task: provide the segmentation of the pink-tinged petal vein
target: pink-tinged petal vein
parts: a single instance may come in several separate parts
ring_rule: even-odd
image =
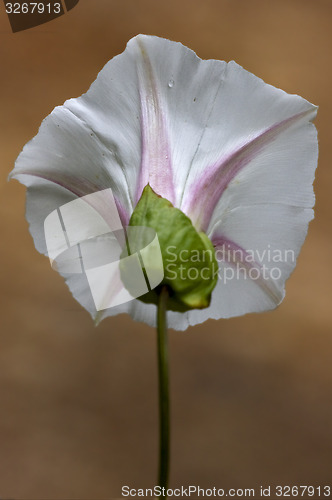
[[[274,280],[270,276],[267,268],[251,258],[253,257],[242,247],[233,241],[220,234],[212,236],[212,242],[217,252],[219,262],[221,261],[237,268],[238,268],[239,272],[246,273],[249,277],[251,279],[268,295],[273,302],[277,305],[283,300],[283,293],[276,284]],[[222,259],[220,259],[220,252],[222,255]],[[236,275],[232,278],[236,280]]]
[[[316,109],[311,108],[308,110],[304,111],[271,126],[256,136],[228,155],[221,158],[212,165],[206,167],[202,173],[192,184],[188,190],[183,202],[181,208],[191,219],[194,225],[200,230],[206,231],[208,227],[214,210],[223,193],[231,182],[243,168],[247,166],[263,149],[271,143],[282,133],[288,129],[304,120],[315,116]]]
[[[142,153],[140,171],[137,188],[136,201],[138,201],[145,186],[149,183],[156,193],[168,199],[171,203],[175,203],[175,192],[174,188],[170,146],[167,130],[167,125],[166,108],[162,99],[148,54],[143,43],[142,38],[137,37],[137,42],[140,56],[137,66],[141,107],[141,131]]]

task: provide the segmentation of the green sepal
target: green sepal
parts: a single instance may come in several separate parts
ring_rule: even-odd
[[[136,226],[152,228],[156,231],[161,251],[164,269],[164,277],[159,286],[139,298],[142,302],[157,304],[159,292],[162,286],[167,285],[169,291],[168,310],[183,312],[196,308],[201,309],[210,306],[211,294],[217,283],[218,277],[218,266],[213,245],[205,233],[197,231],[192,224],[191,220],[180,210],[176,208],[166,199],[156,194],[148,184],[144,189],[141,197],[136,206],[129,222],[129,226]]]

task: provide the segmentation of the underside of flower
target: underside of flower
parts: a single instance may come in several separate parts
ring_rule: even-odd
[[[58,107],[44,120],[36,137],[25,146],[10,175],[27,185],[27,217],[36,248],[48,256],[44,227],[45,219],[66,204],[95,193],[110,190],[123,228],[144,219],[141,208],[147,185],[173,209],[190,219],[196,237],[184,247],[176,224],[160,234],[161,246],[178,237],[173,264],[187,268],[187,257],[193,270],[199,268],[192,250],[197,246],[198,253],[213,246],[218,268],[217,283],[212,280],[205,291],[205,299],[196,299],[194,286],[185,279],[167,284],[177,301],[168,315],[169,327],[183,329],[211,318],[220,319],[274,308],[283,300],[285,282],[294,268],[313,213],[314,195],[312,186],[318,155],[317,132],[312,122],[318,109],[299,95],[290,95],[265,83],[232,61],[201,60],[189,49],[178,43],[152,36],[139,35],[129,41],[125,52],[109,61],[85,94]],[[74,297],[99,321],[105,317],[124,312],[136,319],[155,325],[154,293],[97,312],[86,274],[63,274]],[[160,233],[160,223],[153,210],[149,223]],[[101,207],[99,214],[107,220],[107,211]],[[191,309],[195,302],[204,309]],[[191,271],[194,283],[196,271]]]
[[[163,263],[164,277],[160,284],[155,288],[139,298],[143,302],[149,304],[157,304],[160,288],[166,285],[169,291],[168,310],[183,312],[193,309],[202,309],[210,306],[211,294],[218,281],[218,267],[213,246],[208,237],[203,233],[198,233],[192,224],[189,218],[167,200],[158,196],[148,184],[144,189],[141,197],[130,219],[129,226],[148,227],[154,229],[158,237]],[[144,241],[140,241],[133,245],[135,250],[146,246]],[[126,268],[124,264],[122,271],[122,278],[124,285],[126,281]],[[138,232],[136,237],[141,240],[143,232]],[[153,267],[153,258],[149,258],[149,265]]]

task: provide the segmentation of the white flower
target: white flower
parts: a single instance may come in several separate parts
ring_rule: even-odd
[[[112,189],[123,225],[127,224],[145,185],[149,183],[154,190],[188,215],[198,230],[205,231],[216,247],[221,269],[221,277],[213,293],[210,308],[182,313],[169,312],[168,322],[171,328],[183,329],[211,318],[223,318],[272,309],[284,298],[284,283],[292,271],[313,214],[314,195],[312,186],[318,153],[316,129],[311,121],[316,115],[317,108],[297,95],[290,95],[265,83],[235,63],[200,59],[189,49],[178,43],[155,37],[140,35],[130,40],[125,51],[107,63],[87,93],[58,107],[44,120],[36,137],[26,145],[17,160],[11,175],[27,186],[27,217],[36,248],[42,253],[47,254],[43,224],[48,214],[62,205],[79,197],[108,188]],[[99,319],[126,311],[135,319],[155,325],[155,307],[136,300],[104,311]],[[93,316],[96,312],[84,274],[67,277],[67,283],[74,296]],[[225,280],[232,269],[237,274],[233,279]]]

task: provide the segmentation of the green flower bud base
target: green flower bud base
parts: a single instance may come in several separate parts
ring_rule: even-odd
[[[159,287],[138,298],[145,303],[153,303],[157,305],[160,292],[163,287],[167,285],[169,296],[167,306],[168,310],[183,312],[196,308],[201,309],[209,306],[212,292],[217,283],[218,275],[218,266],[213,245],[205,233],[196,230],[187,216],[168,201],[155,193],[148,184],[144,189],[141,197],[130,219],[129,226],[149,227],[156,231],[161,249],[164,271],[164,277]]]

